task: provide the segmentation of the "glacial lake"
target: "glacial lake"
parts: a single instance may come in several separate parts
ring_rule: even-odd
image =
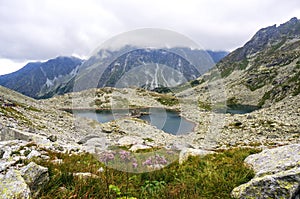
[[[194,123],[180,116],[178,112],[170,110],[167,110],[159,108],[147,108],[139,110],[143,113],[138,118],[146,121],[150,124],[166,132],[171,134],[178,135],[188,133],[193,131],[195,126]],[[91,110],[73,110],[73,114],[83,117],[90,118],[102,123],[108,122],[117,119],[122,118],[129,117],[129,110],[99,110],[95,111]]]
[[[258,106],[246,105],[238,104],[234,104],[236,105],[228,105],[226,111],[226,113],[237,114],[244,114],[252,112],[259,109],[259,107]]]

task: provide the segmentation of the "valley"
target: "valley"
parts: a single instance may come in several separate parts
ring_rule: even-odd
[[[280,191],[283,198],[299,198],[300,104],[300,83],[299,79],[300,65],[300,22],[296,17],[285,23],[261,29],[242,47],[232,52],[219,61],[215,66],[211,65],[200,74],[184,57],[162,49],[133,49],[128,45],[118,52],[98,51],[96,57],[92,57],[85,62],[75,59],[59,58],[73,62],[69,69],[50,85],[49,78],[55,79],[56,75],[48,76],[44,73],[42,83],[44,87],[40,86],[27,96],[0,85],[0,178],[13,195],[12,184],[8,179],[12,170],[24,187],[19,193],[26,198],[30,198],[32,194],[37,196],[41,193],[46,195],[54,191],[45,185],[37,190],[32,184],[38,182],[23,183],[27,169],[23,171],[31,161],[53,169],[50,178],[51,185],[56,176],[60,176],[58,170],[67,172],[68,180],[73,179],[66,169],[56,165],[70,166],[65,163],[74,157],[72,164],[77,164],[83,167],[77,157],[84,159],[90,171],[87,178],[80,174],[75,174],[93,181],[101,177],[103,185],[108,178],[91,165],[95,165],[113,173],[113,169],[125,172],[116,174],[122,177],[127,172],[134,173],[137,178],[143,178],[139,174],[154,171],[165,177],[161,186],[169,180],[171,185],[176,180],[166,174],[166,170],[173,172],[182,168],[189,170],[197,168],[208,168],[208,173],[212,173],[210,162],[221,159],[213,163],[217,165],[224,163],[224,168],[231,168],[247,177],[230,183],[230,190],[226,190],[226,197],[245,198],[249,195],[254,197],[260,192],[273,198],[274,190]],[[149,122],[157,109],[165,110],[166,114],[155,118],[161,127],[171,117],[183,118],[195,125],[186,131],[167,133]],[[174,67],[170,71],[155,71],[142,69],[143,73],[133,73],[139,78],[123,80],[130,86],[117,86],[125,71],[135,70],[143,62],[152,63],[151,68],[158,63]],[[110,120],[99,122],[92,115],[98,111],[111,110]],[[18,82],[9,84],[16,86],[22,79],[16,73],[4,77]],[[59,189],[57,197],[64,192],[70,194],[69,189],[62,185]],[[88,117],[78,117],[73,111],[83,112],[88,110]],[[105,54],[121,55],[111,63]],[[171,191],[167,193],[178,198],[185,196]],[[121,117],[117,110],[125,110],[125,117]],[[146,196],[158,196],[162,191],[153,193]],[[153,109],[152,113],[145,113],[144,109]],[[19,83],[29,89],[31,84]],[[0,197],[6,194],[0,187]],[[46,85],[49,90],[40,94]],[[189,183],[190,178],[184,181],[182,186]],[[249,166],[244,168],[244,158]],[[138,193],[134,192],[132,199],[137,197]],[[180,77],[174,70],[182,72]],[[147,183],[141,179],[137,183]],[[121,183],[123,193],[125,185]],[[33,162],[30,166],[38,167]],[[113,185],[106,181],[106,186]],[[110,194],[110,187],[105,191]],[[182,48],[187,52],[192,50]],[[30,97],[41,98],[46,99],[34,99]],[[129,194],[123,194],[125,199]],[[149,165],[149,161],[156,162]],[[169,116],[172,111],[175,115]],[[194,164],[198,165],[190,168]]]

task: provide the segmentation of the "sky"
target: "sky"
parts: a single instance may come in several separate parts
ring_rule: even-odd
[[[59,56],[75,56],[87,59],[96,48],[114,36],[129,31],[142,28],[157,28],[170,30],[184,35],[206,49],[231,51],[242,46],[260,29],[275,24],[279,25],[294,17],[300,18],[300,0],[294,0],[193,0],[0,0],[0,75],[15,71],[30,61],[44,61]]]

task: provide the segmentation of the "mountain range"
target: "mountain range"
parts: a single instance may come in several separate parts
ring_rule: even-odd
[[[166,49],[143,48],[127,45],[117,50],[101,49],[87,60],[83,60],[73,57],[59,57],[43,62],[30,63],[18,71],[10,74],[0,76],[0,84],[21,93],[34,98],[49,98],[55,95],[63,94],[68,92],[85,90],[90,88],[113,87],[140,87],[152,90],[159,90],[159,88],[172,87],[191,81],[191,85],[202,91],[200,82],[204,83],[208,79],[212,79],[217,72],[223,78],[227,93],[228,102],[256,105],[260,107],[269,105],[291,95],[298,95],[300,91],[299,71],[300,65],[300,22],[296,17],[278,26],[275,25],[260,29],[245,45],[228,54],[223,51],[206,51],[181,47]]]
[[[48,93],[54,90],[54,91],[63,84],[67,84],[69,80],[73,78],[77,74],[79,66],[82,64],[83,60],[73,57],[57,57],[57,58],[49,60],[45,62],[35,62],[26,64],[24,67],[17,71],[9,74],[0,76],[0,85],[4,86],[11,89],[19,92],[30,97],[37,98],[42,98]]]
[[[185,48],[159,49],[142,49],[132,46],[125,46],[118,50],[112,50],[102,49],[89,59],[85,61],[74,57],[59,57],[43,62],[39,62],[29,63],[21,69],[10,74],[0,76],[0,85],[10,88],[23,94],[37,99],[44,98],[48,98],[60,94],[74,91],[74,84],[76,84],[75,90],[82,90],[94,87],[114,86],[123,74],[122,71],[126,72],[140,65],[141,61],[150,65],[154,63],[166,65],[177,69],[172,71],[182,71],[184,75],[183,80],[179,81],[178,77],[181,78],[181,74],[176,73],[171,81],[168,72],[163,78],[167,79],[165,83],[161,82],[153,83],[155,78],[150,77],[148,86],[147,84],[138,85],[145,88],[153,89],[160,86],[175,86],[186,81],[192,80],[198,77],[209,69],[222,58],[229,53],[225,51],[207,51]],[[207,59],[205,64],[200,63],[200,57],[204,57]],[[202,64],[203,68],[196,69],[191,63],[198,65]],[[189,54],[189,59],[183,56]],[[173,84],[169,84],[172,80]],[[96,82],[91,81],[96,80]]]

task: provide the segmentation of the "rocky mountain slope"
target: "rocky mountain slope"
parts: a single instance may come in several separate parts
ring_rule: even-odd
[[[293,18],[291,20],[278,26],[274,25],[260,30],[242,47],[229,54],[219,63],[214,71],[211,71],[212,74],[218,70],[223,78],[226,86],[228,99],[237,103],[243,103],[261,106],[268,106],[275,102],[279,101],[286,97],[299,95],[300,89],[300,82],[299,78],[300,74],[300,20]]]
[[[201,101],[205,101],[216,105],[216,103],[212,101],[210,92],[222,88],[222,92],[225,97],[223,103],[229,105],[248,105],[260,107],[267,107],[290,96],[297,96],[300,91],[300,36],[299,32],[300,22],[297,18],[292,18],[291,20],[277,27],[276,25],[261,29],[242,47],[232,52],[223,59],[211,70],[196,80],[191,82],[192,89],[188,89],[184,86],[178,89],[184,90],[178,96],[192,95],[189,98],[197,98],[201,96]]]
[[[77,74],[78,68],[81,64],[83,60],[73,57],[57,57],[57,58],[49,60],[45,62],[39,62],[29,63],[21,69],[17,71],[10,74],[0,76],[0,85],[1,85],[19,92],[23,94],[31,97],[38,98],[50,97],[55,93],[59,94],[65,92],[56,88],[60,86],[65,84]]]

